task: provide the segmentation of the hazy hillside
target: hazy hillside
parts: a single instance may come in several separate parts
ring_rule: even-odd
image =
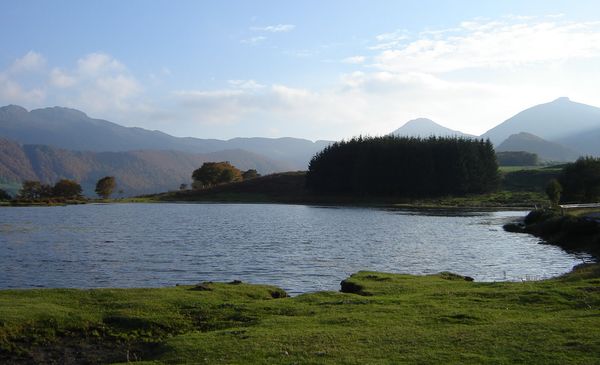
[[[530,133],[549,141],[559,141],[572,148],[578,146],[577,134],[600,127],[600,108],[575,102],[563,97],[548,103],[535,106],[521,112],[483,134],[482,137],[489,138],[497,146],[511,135],[523,132]],[[596,149],[600,154],[600,140],[595,138]],[[564,139],[571,135],[572,139]],[[593,147],[593,143],[588,145]]]
[[[439,136],[443,137],[448,136],[471,137],[474,136],[447,128],[427,118],[417,118],[419,119],[410,120],[401,127],[390,133],[393,135],[400,136],[419,137],[426,138],[432,136]]]
[[[512,135],[496,147],[496,151],[500,152],[507,151],[522,151],[534,153],[538,155],[540,159],[548,161],[555,161],[564,162],[576,160],[581,154],[558,143],[550,142],[530,133],[522,132],[517,134]]]
[[[208,161],[229,161],[242,170],[253,168],[264,174],[284,170],[290,170],[291,167],[247,151],[233,150],[201,154],[195,154],[173,151],[146,150],[122,152],[92,152],[72,151],[44,145],[21,145],[13,141],[0,138],[0,180],[5,181],[39,180],[48,183],[53,183],[62,178],[73,179],[81,183],[87,194],[92,194],[95,183],[102,176],[113,175],[117,178],[118,188],[124,190],[126,196],[177,189],[181,183],[190,183],[192,171]]]
[[[35,144],[48,145],[77,151],[116,152],[151,149],[180,151],[194,153],[205,153],[229,150],[242,149],[274,159],[280,160],[293,169],[306,169],[311,157],[331,142],[325,141],[313,142],[305,139],[289,138],[237,138],[225,141],[213,139],[184,138],[176,137],[157,131],[126,127],[104,120],[91,118],[81,111],[60,107],[36,109],[29,112],[20,106],[11,105],[0,108],[0,136],[14,140],[24,144]]]
[[[600,125],[595,128],[583,131],[558,139],[557,142],[570,147],[579,151],[586,155],[600,156]]]

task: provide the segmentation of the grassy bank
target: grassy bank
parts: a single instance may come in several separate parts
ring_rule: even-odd
[[[565,211],[546,209],[539,209],[531,212],[524,218],[523,222],[509,223],[504,228],[509,231],[532,234],[542,238],[549,243],[559,246],[566,250],[587,252],[593,254],[596,258],[600,258],[600,223],[597,209],[578,209],[571,211]]]
[[[0,363],[106,363],[142,360],[158,364],[190,363],[201,364],[298,364],[484,363],[589,364],[598,363],[600,350],[600,265],[581,267],[562,277],[544,281],[512,283],[477,283],[449,273],[427,276],[421,276],[360,272],[345,281],[344,288],[354,293],[322,292],[286,298],[281,290],[273,287],[232,283],[228,284],[206,283],[197,287],[184,286],[156,289],[36,290],[0,290]]]
[[[514,207],[527,209],[547,203],[547,198],[540,191],[504,190],[488,194],[472,195],[461,197],[447,197],[419,199],[396,196],[340,196],[311,194],[305,187],[305,172],[290,172],[269,175],[244,181],[216,186],[207,189],[195,190],[176,191],[153,195],[144,196],[128,201],[155,202],[216,202],[261,203],[313,204],[368,205],[378,205],[408,207],[452,207],[475,208],[491,208]]]

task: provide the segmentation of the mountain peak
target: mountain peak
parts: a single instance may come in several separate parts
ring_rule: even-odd
[[[450,136],[469,137],[469,135],[445,127],[427,118],[417,118],[407,122],[401,127],[390,134],[400,136],[418,137],[425,138],[433,136]]]
[[[417,119],[408,120],[410,121],[406,122],[404,126],[415,125],[419,124],[422,125],[433,125],[440,126],[439,124],[430,119],[426,118],[415,118]]]
[[[568,97],[560,97],[556,99],[551,103],[571,102],[570,98]]]
[[[513,151],[524,151],[537,154],[542,160],[566,162],[573,161],[579,157],[579,153],[565,146],[555,142],[548,141],[534,134],[526,132],[521,132],[510,135],[507,139],[497,146],[496,151],[500,152]]]
[[[79,110],[65,107],[56,106],[52,107],[48,107],[39,109],[32,110],[31,113],[35,114],[52,115],[63,118],[76,119],[85,119],[89,118],[86,113]]]
[[[24,108],[18,105],[11,104],[6,106],[0,107],[0,113],[4,113],[14,115],[20,114],[24,114],[28,113],[27,109]]]
[[[576,133],[597,128],[600,124],[600,108],[580,103],[573,101],[566,97],[561,97],[553,101],[531,107],[520,112],[483,134],[482,137],[489,138],[496,146],[511,135],[520,132],[528,132],[549,141],[556,141],[560,139]]]

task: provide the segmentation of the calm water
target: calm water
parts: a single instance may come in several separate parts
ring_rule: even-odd
[[[32,208],[0,208],[0,288],[61,287],[151,287],[207,281],[228,281],[236,279],[248,282],[275,284],[293,293],[326,289],[338,290],[340,281],[352,273],[362,269],[404,273],[423,274],[450,271],[471,276],[480,281],[541,279],[566,272],[590,256],[569,254],[554,246],[538,244],[539,240],[531,236],[504,232],[501,225],[525,212],[423,212],[360,208],[332,208],[290,205],[214,204],[114,204]]]

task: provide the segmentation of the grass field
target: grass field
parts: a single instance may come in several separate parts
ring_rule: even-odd
[[[596,364],[600,362],[600,264],[582,267],[563,277],[542,281],[511,283],[477,283],[449,273],[421,276],[360,272],[347,279],[344,288],[354,293],[319,292],[286,299],[283,292],[273,287],[232,283],[228,284],[206,283],[195,288],[186,286],[155,289],[37,290],[0,290],[0,363],[113,363],[142,360],[149,364],[352,364],[445,363],[468,364],[494,363],[559,364]]]

